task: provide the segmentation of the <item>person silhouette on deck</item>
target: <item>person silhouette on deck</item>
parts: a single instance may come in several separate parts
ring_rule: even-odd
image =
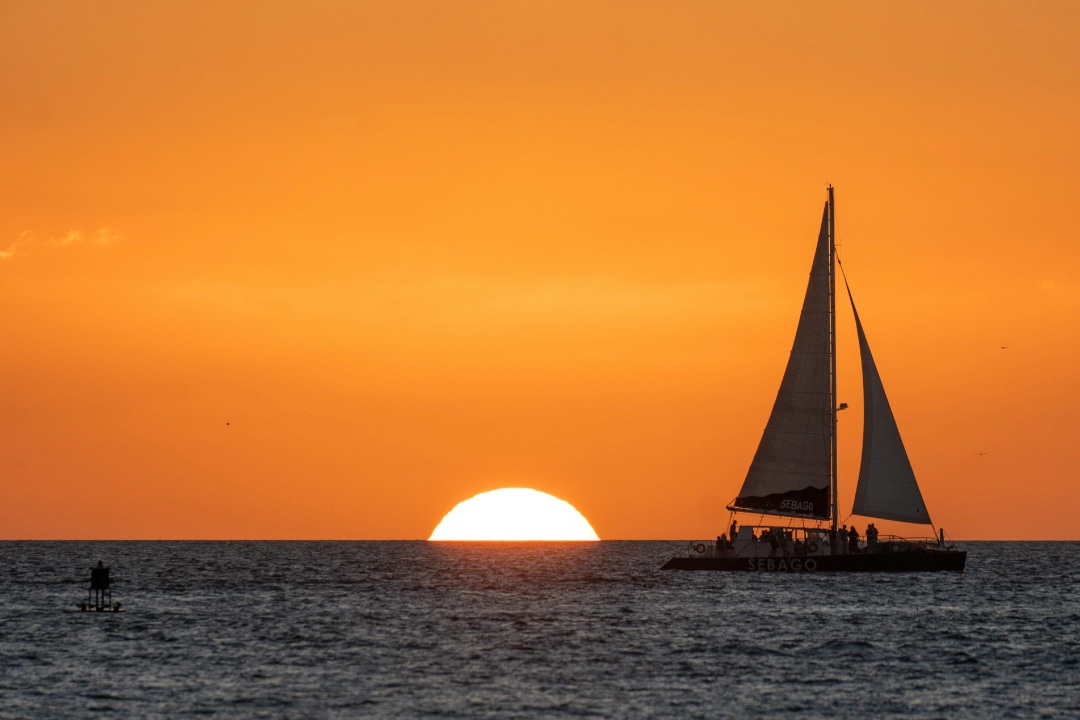
[[[859,552],[858,543],[860,536],[855,526],[853,524],[848,532],[849,544],[849,552],[853,554]]]

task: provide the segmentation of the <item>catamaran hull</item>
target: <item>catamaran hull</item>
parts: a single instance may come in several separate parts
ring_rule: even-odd
[[[966,560],[967,551],[947,550],[914,550],[908,552],[826,556],[791,557],[734,557],[726,558],[681,556],[672,558],[660,569],[673,570],[747,572],[923,572],[946,571],[963,572]]]

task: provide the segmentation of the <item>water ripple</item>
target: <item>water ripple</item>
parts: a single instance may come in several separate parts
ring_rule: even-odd
[[[469,544],[412,542],[77,542],[50,543],[0,542],[0,593],[0,718],[213,717],[678,718],[757,717],[960,718],[1077,716],[1080,685],[1080,543],[970,543],[967,573],[908,575],[781,575],[661,572],[657,569],[683,542]],[[101,558],[113,567],[115,595],[129,610],[119,615],[77,613],[89,566]]]

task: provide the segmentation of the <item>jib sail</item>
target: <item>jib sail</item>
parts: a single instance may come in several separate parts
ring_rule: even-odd
[[[856,322],[862,366],[864,401],[864,423],[862,457],[858,482],[852,512],[857,515],[914,523],[931,524],[930,519],[899,431],[848,287],[848,292]]]

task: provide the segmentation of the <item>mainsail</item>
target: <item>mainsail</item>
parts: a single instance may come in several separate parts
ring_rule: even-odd
[[[831,387],[830,323],[832,250],[829,235],[829,207],[826,203],[810,277],[791,354],[767,425],[741,490],[729,509],[777,515],[822,518],[830,518],[831,453],[833,401]]]
[[[852,513],[857,515],[913,523],[927,524],[931,522],[875,364],[849,288],[848,292],[856,322],[862,365],[864,400],[864,421],[862,459]]]

